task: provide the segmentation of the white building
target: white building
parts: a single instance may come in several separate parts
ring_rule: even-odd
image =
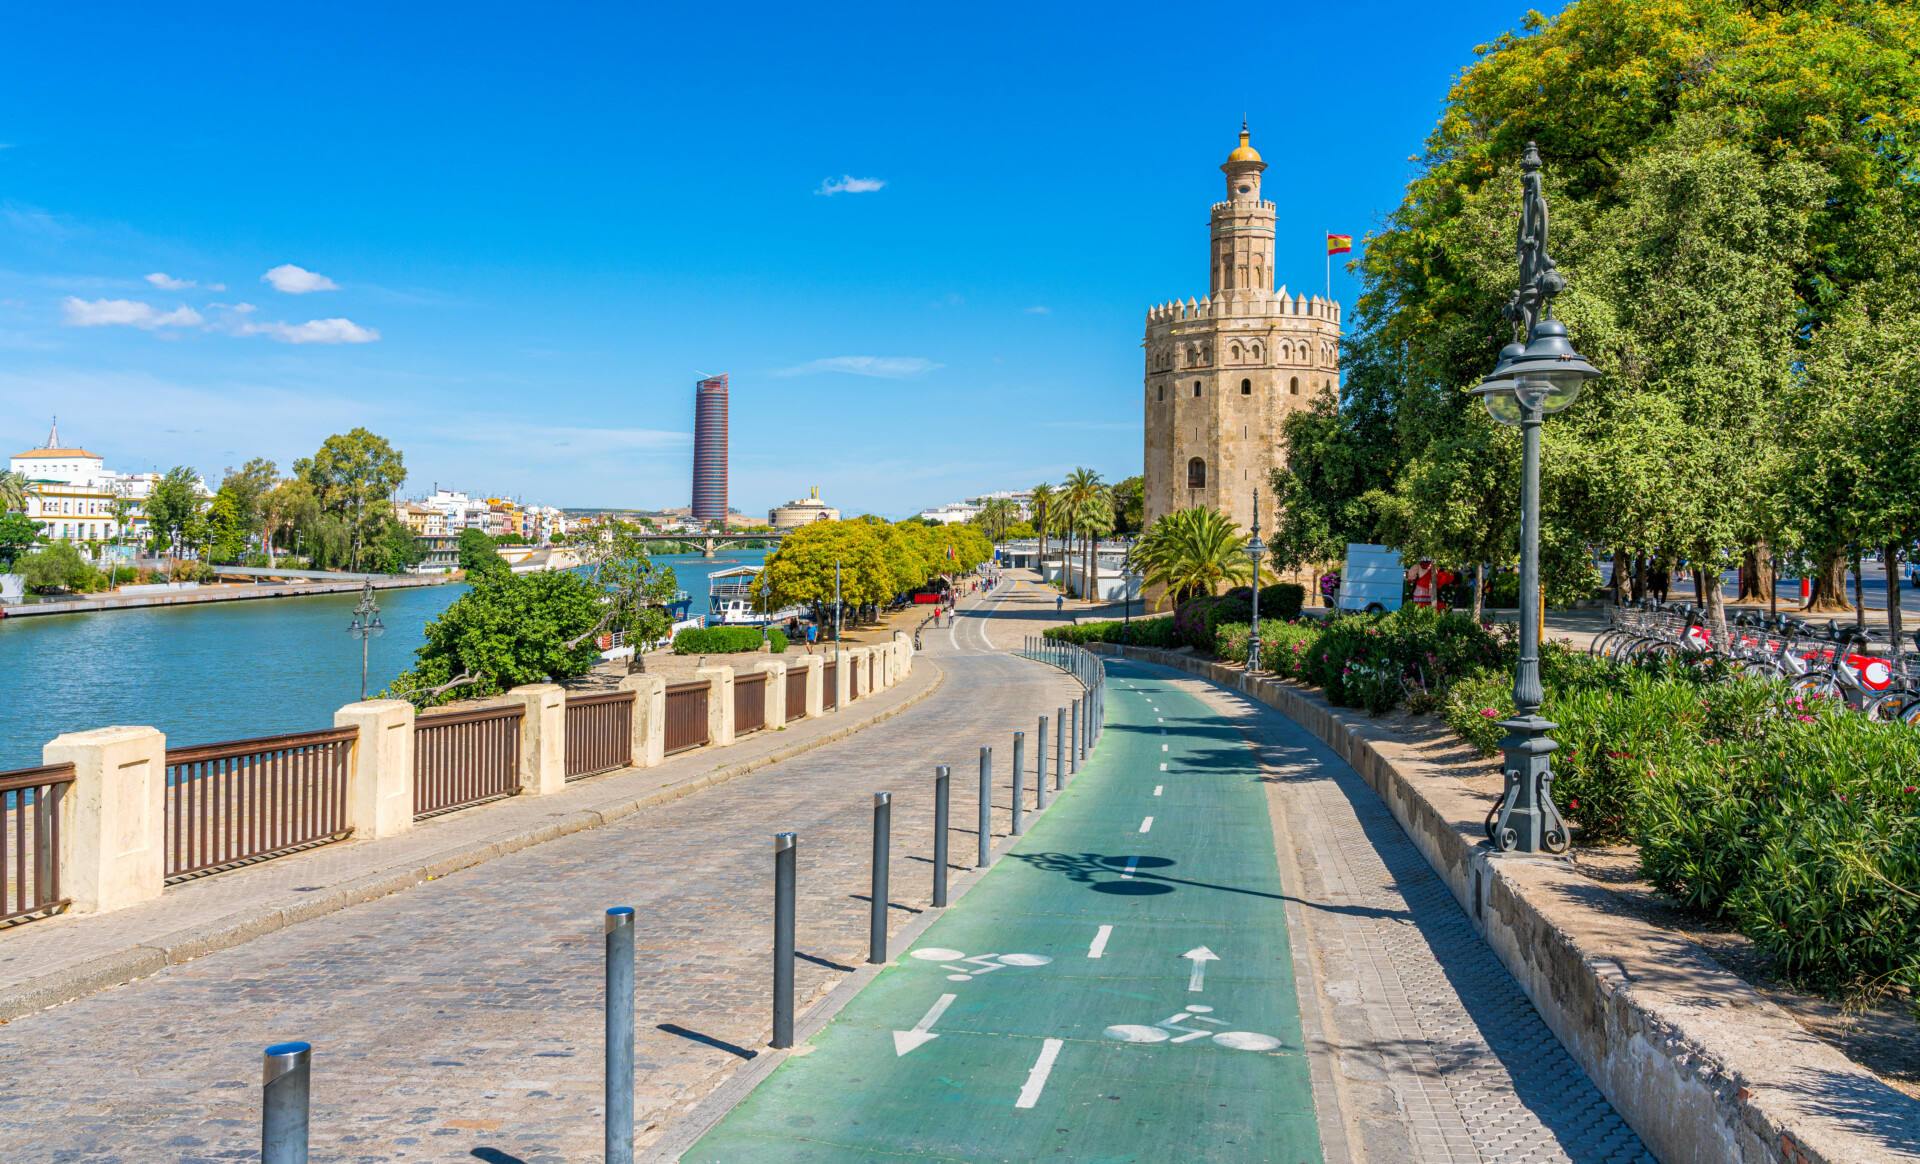
[[[464,492],[437,489],[432,496],[418,503],[425,508],[444,514],[446,532],[456,536],[460,531],[471,528],[490,533],[490,506],[488,500],[471,498]]]
[[[982,511],[983,506],[969,502],[962,501],[924,510],[917,514],[920,518],[945,524],[959,524],[969,522]]]
[[[45,445],[11,456],[10,469],[28,479],[26,516],[40,524],[49,538],[82,541],[110,540],[130,534],[144,538],[150,532],[143,506],[159,477],[153,473],[124,474],[105,469],[103,457],[81,448],[64,446],[54,425]],[[203,477],[194,482],[201,497],[212,497]]]

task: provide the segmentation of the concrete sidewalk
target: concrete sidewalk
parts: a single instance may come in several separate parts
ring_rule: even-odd
[[[932,693],[942,683],[942,669],[922,654],[902,682],[826,715],[743,736],[730,748],[696,748],[651,768],[630,768],[572,783],[555,796],[507,798],[419,821],[409,833],[379,840],[338,842],[175,885],[154,901],[108,914],[55,916],[0,930],[0,1022],[321,916],[571,833],[600,826],[826,744],[893,715]]]

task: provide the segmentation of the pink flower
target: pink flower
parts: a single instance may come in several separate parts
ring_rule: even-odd
[[[1814,717],[1806,715],[1797,715],[1796,719],[1801,722],[1813,722]]]
[[[1497,712],[1493,709],[1487,707],[1486,709],[1482,709],[1481,713],[1485,718],[1494,719],[1498,718]]]

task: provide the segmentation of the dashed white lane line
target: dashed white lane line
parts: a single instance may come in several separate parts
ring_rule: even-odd
[[[1143,834],[1149,832],[1155,819],[1151,816],[1147,816],[1143,820],[1138,830],[1138,832]]]
[[[1153,792],[1154,797],[1162,796],[1163,786],[1156,786]]]
[[[1090,945],[1087,957],[1091,959],[1097,959],[1103,957],[1104,951],[1114,927],[1110,925],[1101,925],[1098,929],[1095,937]]]
[[[1139,859],[1138,855],[1129,858],[1121,879],[1133,879],[1134,874],[1137,870]]]
[[[1016,1103],[1016,1108],[1029,1109],[1034,1107],[1043,1089],[1064,1042],[1060,1039],[1048,1038],[1044,1042],[1040,1055],[1032,1069]]]
[[[1159,770],[1163,772],[1168,770],[1167,764],[1163,761],[1159,766]]]

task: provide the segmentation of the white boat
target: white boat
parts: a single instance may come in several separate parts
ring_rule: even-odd
[[[756,567],[741,566],[709,574],[709,609],[705,625],[710,627],[723,626],[757,627],[804,616],[804,607],[794,605],[766,613],[754,609],[758,604],[757,586],[759,571]]]

